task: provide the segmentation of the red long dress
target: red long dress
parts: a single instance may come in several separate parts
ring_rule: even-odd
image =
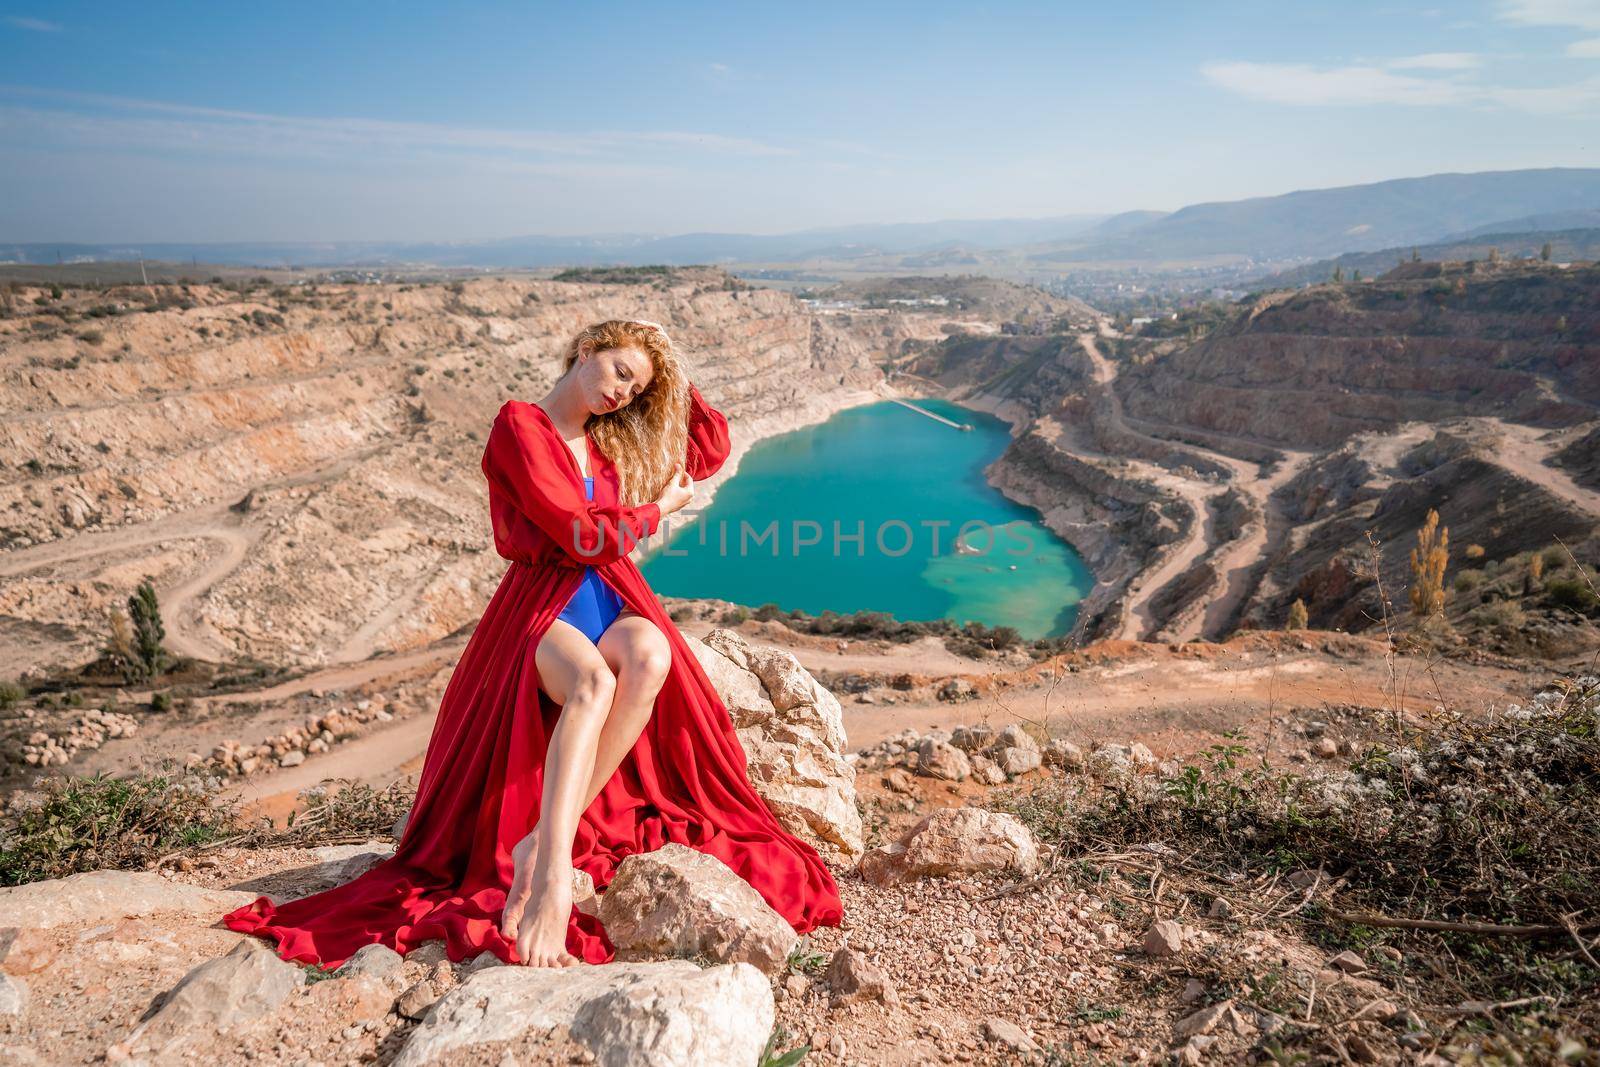
[[[459,961],[488,950],[513,963],[516,949],[498,931],[512,872],[511,850],[538,822],[547,741],[562,710],[539,685],[534,650],[577,587],[585,564],[595,566],[631,609],[657,624],[673,654],[668,676],[638,741],[578,822],[571,860],[603,890],[624,857],[675,841],[720,858],[751,885],[800,933],[842,921],[842,903],[833,876],[812,847],[782,827],[748,780],[745,757],[729,715],[703,669],[627,554],[641,537],[656,533],[661,517],[656,504],[620,505],[616,469],[585,435],[595,496],[588,501],[577,461],[544,411],[534,404],[509,399],[495,417],[483,457],[496,550],[511,562],[448,682],[429,744],[410,820],[394,855],[347,884],[276,906],[265,896],[224,916],[227,927],[277,940],[282,958],[334,968],[365,944],[381,943],[404,954],[427,940],[443,938],[450,958]],[[719,469],[730,452],[726,419],[691,386],[690,437],[685,464],[692,478],[703,479]],[[599,920],[573,908],[565,948],[585,963],[609,962],[615,950]]]

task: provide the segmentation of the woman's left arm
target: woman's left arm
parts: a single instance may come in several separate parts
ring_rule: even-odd
[[[691,382],[686,469],[690,477],[697,481],[708,477],[721,468],[731,451],[727,421],[724,415],[707,402]]]

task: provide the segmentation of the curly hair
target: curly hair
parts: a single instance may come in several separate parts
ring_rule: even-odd
[[[563,375],[571,370],[585,350],[591,353],[625,347],[636,347],[648,355],[654,368],[651,383],[633,401],[615,411],[590,416],[585,427],[600,451],[614,464],[619,476],[619,501],[633,506],[654,500],[666,486],[677,466],[683,462],[688,447],[689,376],[670,337],[659,324],[644,320],[613,320],[591,324],[571,339],[564,360]]]

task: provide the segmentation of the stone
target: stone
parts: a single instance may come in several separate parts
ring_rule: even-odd
[[[844,946],[835,951],[826,970],[825,979],[836,1002],[857,999],[876,999],[891,1007],[899,1004],[899,997],[888,975],[874,964],[860,951]]]
[[[326,980],[315,983],[309,988],[309,999],[318,1005],[320,1014],[329,1019],[348,1026],[376,1020],[385,1016],[395,1002],[394,988],[383,979],[369,974],[358,974],[336,980]]]
[[[436,1003],[407,1039],[392,1067],[410,1067],[465,1060],[471,1047],[500,1042],[537,1042],[550,1060],[565,1055],[606,1065],[649,1064],[653,1067],[706,1067],[713,1064],[752,1064],[759,1061],[776,1015],[768,980],[750,964],[734,963],[702,969],[689,959],[654,962],[615,962],[603,965],[581,964],[558,968],[497,967],[474,974]]]
[[[283,768],[290,768],[300,765],[305,762],[306,755],[304,751],[298,749],[294,749],[286,753],[279,758],[279,766]]]
[[[1206,1006],[1181,1020],[1174,1027],[1174,1037],[1180,1040],[1210,1034],[1216,1030],[1225,1028],[1244,1035],[1252,1025],[1240,1014],[1231,999]]]
[[[9,974],[0,973],[0,1017],[23,1015],[27,1007],[28,989],[23,979]]]
[[[988,785],[998,785],[1007,782],[1007,773],[996,761],[981,753],[975,753],[969,757],[972,770],[972,777],[978,781]]]
[[[394,846],[384,842],[374,840],[363,843],[320,847],[313,850],[319,861],[319,866],[311,873],[319,881],[337,885],[353,880],[394,854]]]
[[[1012,870],[1022,874],[1033,874],[1039,863],[1038,849],[1030,830],[1013,815],[972,807],[937,809],[912,826],[900,840],[868,852],[861,861],[860,872],[866,880],[881,886],[924,877],[946,877],[988,871]]]
[[[1365,960],[1358,954],[1349,949],[1338,954],[1328,961],[1328,966],[1345,974],[1358,974],[1367,970],[1368,966]]]
[[[1327,760],[1337,758],[1340,753],[1338,743],[1331,737],[1322,737],[1317,740],[1312,747],[1312,751],[1318,758]]]
[[[1036,747],[1007,747],[995,751],[994,758],[1001,770],[1010,778],[1027,773],[1040,767],[1043,761],[1042,752]]]
[[[357,950],[337,970],[338,977],[368,976],[383,980],[395,978],[401,973],[404,963],[403,957],[393,949],[380,944],[369,944]]]
[[[1017,1052],[1031,1052],[1039,1050],[1038,1044],[1018,1025],[1007,1020],[995,1018],[984,1019],[982,1026],[983,1033],[989,1040],[1003,1045]]]
[[[57,958],[58,950],[52,937],[38,930],[14,927],[0,928],[0,971],[13,975],[28,975],[44,970]]]
[[[1162,957],[1175,955],[1183,951],[1183,928],[1178,922],[1168,919],[1154,922],[1143,937],[1142,947],[1147,956]]]
[[[970,680],[960,677],[948,679],[940,685],[936,691],[937,699],[948,702],[961,702],[975,699],[978,694],[976,688]]]
[[[904,768],[896,767],[888,770],[883,779],[885,786],[892,791],[907,795],[914,795],[917,789],[911,776]]]
[[[748,779],[782,825],[823,852],[853,863],[865,849],[861,815],[856,803],[855,770],[844,754],[847,744],[840,702],[786,650],[754,645],[733,629],[717,628],[702,641],[687,634],[683,637],[726,706],[746,757]]]
[[[917,744],[915,770],[918,775],[956,782],[961,781],[971,776],[971,764],[967,754],[949,743],[932,737],[925,737]]]
[[[995,733],[992,727],[984,723],[957,725],[951,732],[949,743],[969,753],[980,750],[992,743]]]
[[[207,889],[171,880],[153,872],[100,870],[0,889],[0,915],[8,926],[32,929],[50,929],[62,926],[86,928],[123,918],[168,913],[216,917],[256,900],[256,893]]]
[[[599,917],[616,949],[616,959],[637,960],[654,955],[701,956],[716,963],[745,962],[770,975],[782,972],[799,936],[790,924],[767,903],[758,891],[718,858],[673,841],[657,850],[625,856],[600,900]]]
[[[1079,770],[1085,765],[1085,757],[1082,749],[1071,741],[1061,738],[1054,738],[1046,746],[1043,753],[1044,761],[1047,765],[1059,767],[1066,770]]]
[[[1223,897],[1219,896],[1214,898],[1208,908],[1207,917],[1215,919],[1229,919],[1233,913],[1232,905]]]
[[[214,1041],[215,1032],[240,1026],[276,1012],[305,982],[305,970],[280,958],[255,937],[245,937],[228,955],[205,962],[191,970],[165,997],[159,1010],[119,1044],[131,1054],[147,1054],[159,1061],[175,1058],[184,1049],[199,1049]]]

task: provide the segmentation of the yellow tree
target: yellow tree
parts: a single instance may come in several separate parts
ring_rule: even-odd
[[[1307,629],[1308,623],[1308,611],[1303,599],[1298,598],[1291,604],[1285,629],[1290,631]]]
[[[1418,545],[1410,553],[1412,580],[1409,592],[1413,615],[1425,618],[1442,612],[1444,601],[1444,575],[1448,554],[1448,527],[1439,527],[1439,516],[1436,510],[1430,508],[1423,526],[1417,533]]]

